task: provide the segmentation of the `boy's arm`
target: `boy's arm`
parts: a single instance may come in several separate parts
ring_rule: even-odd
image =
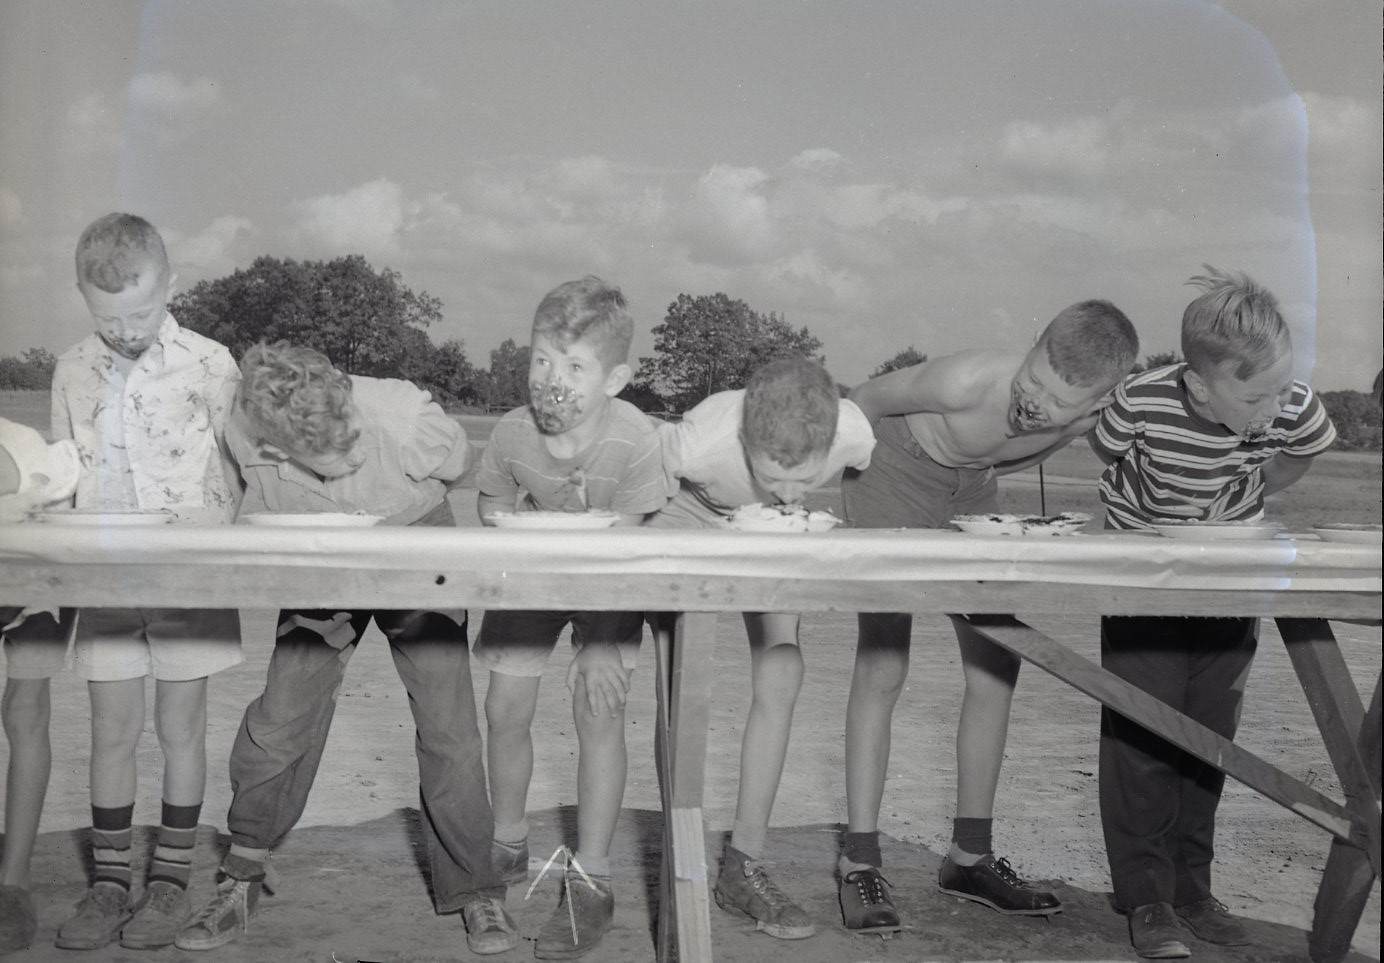
[[[1294,456],[1283,453],[1279,453],[1264,464],[1262,469],[1264,481],[1264,495],[1270,495],[1287,488],[1303,477],[1311,467],[1314,456]]]
[[[997,474],[1006,474],[1023,470],[1043,461],[1081,435],[1086,435],[1089,441],[1096,429],[1103,412],[1113,403],[1113,393],[1103,398],[1086,414],[1060,429],[1052,444],[1036,453],[1013,461],[996,464],[994,468]],[[1097,452],[1103,463],[1108,464],[1117,459],[1110,457],[1103,449]],[[1094,451],[1096,446],[1092,445]]]
[[[403,448],[404,469],[412,477],[419,479],[432,477],[450,485],[462,477],[471,462],[471,453],[467,435],[461,424],[432,399],[430,393],[409,384],[418,395],[419,409],[415,419],[412,436]]]
[[[514,512],[514,497],[490,495],[480,491],[477,498],[477,511],[483,526],[493,527],[494,523],[489,517],[493,512]]]
[[[231,450],[226,437],[226,428],[232,412],[240,380],[239,371],[228,352],[226,358],[229,368],[218,385],[213,386],[208,398],[212,427],[224,478],[228,485],[233,502],[232,517],[237,513],[244,496],[245,484],[238,463]]]
[[[849,397],[864,413],[871,424],[886,416],[927,412],[944,413],[964,410],[976,404],[983,395],[985,386],[979,375],[978,359],[974,355],[961,354],[941,358],[885,374],[869,380],[852,390]]]
[[[1053,444],[1040,451],[1019,459],[995,464],[993,468],[997,475],[1009,474],[1024,470],[1040,463],[1072,441],[1075,436],[1060,436]]]

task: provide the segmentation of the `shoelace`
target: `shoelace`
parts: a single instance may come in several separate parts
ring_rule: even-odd
[[[152,892],[145,905],[160,911],[168,911],[175,908],[184,891],[171,886],[162,886]]]
[[[1005,857],[994,859],[993,864],[995,872],[1005,882],[1017,888],[1025,888],[1027,884],[1012,867]]]
[[[772,910],[777,911],[784,906],[792,904],[789,899],[768,876],[764,868],[759,865],[754,865],[748,875],[751,886],[769,905]]]
[[[866,905],[874,905],[888,902],[888,898],[884,888],[885,883],[891,885],[878,871],[857,870],[847,875],[845,881],[856,885],[861,901]]]
[[[599,889],[582,867],[568,847],[564,845],[556,849],[533,880],[525,894],[525,900],[529,899],[538,884],[552,865],[561,857],[563,861],[563,900],[567,906],[572,937],[574,945],[580,944],[571,893],[571,869],[575,869],[581,878],[592,891],[599,893]]]
[[[232,884],[223,888],[219,887],[217,896],[203,907],[188,923],[187,927],[202,924],[220,916],[228,907],[237,907],[242,931],[248,933],[248,894],[252,881],[234,880]]]
[[[495,900],[487,898],[479,901],[474,905],[478,908],[473,911],[479,916],[478,925],[481,930],[487,930],[493,928],[497,928],[501,930],[507,930],[501,909]]]

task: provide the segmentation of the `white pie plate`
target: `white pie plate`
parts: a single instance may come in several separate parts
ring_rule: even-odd
[[[252,525],[268,527],[311,528],[328,527],[371,527],[384,520],[384,516],[352,513],[284,513],[260,512],[241,516],[241,520]]]
[[[1154,530],[1165,537],[1195,540],[1258,540],[1274,538],[1280,533],[1280,527],[1274,524],[1244,523],[1190,522],[1186,523],[1164,524],[1153,525]]]
[[[611,527],[620,519],[616,512],[595,510],[582,513],[549,511],[493,512],[486,516],[495,526],[503,528],[541,530],[568,529],[599,529]]]
[[[1014,535],[1036,537],[1064,536],[1078,533],[1090,520],[1090,515],[1073,512],[1057,516],[1018,515],[997,513],[993,515],[960,515],[951,519],[951,524],[966,533],[984,535]],[[1034,524],[1037,520],[1044,518],[1061,519],[1045,524]]]
[[[71,526],[100,527],[155,525],[169,524],[175,520],[175,516],[170,512],[160,511],[99,511],[77,510],[58,510],[42,513],[34,517],[39,521],[48,524]]]
[[[1384,537],[1384,529],[1378,524],[1333,523],[1316,526],[1313,530],[1322,540],[1360,544],[1380,544]]]

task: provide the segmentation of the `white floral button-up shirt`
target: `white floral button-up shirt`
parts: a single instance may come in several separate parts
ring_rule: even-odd
[[[97,510],[169,510],[207,520],[231,521],[239,499],[239,480],[224,453],[223,432],[239,380],[239,371],[230,353],[223,345],[179,326],[171,314],[166,315],[154,344],[123,373],[110,349],[93,333],[59,356],[53,378],[51,399],[52,439],[73,438],[81,454],[82,470],[76,492],[76,507]]]

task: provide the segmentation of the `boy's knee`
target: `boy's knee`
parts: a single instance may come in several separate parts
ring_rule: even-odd
[[[51,713],[50,688],[49,679],[8,679],[0,709],[5,733],[12,742],[31,739],[38,735],[46,734],[49,728]]]
[[[501,697],[496,699],[488,696],[485,703],[485,715],[487,731],[493,735],[510,736],[529,732],[534,713],[525,700]]]

